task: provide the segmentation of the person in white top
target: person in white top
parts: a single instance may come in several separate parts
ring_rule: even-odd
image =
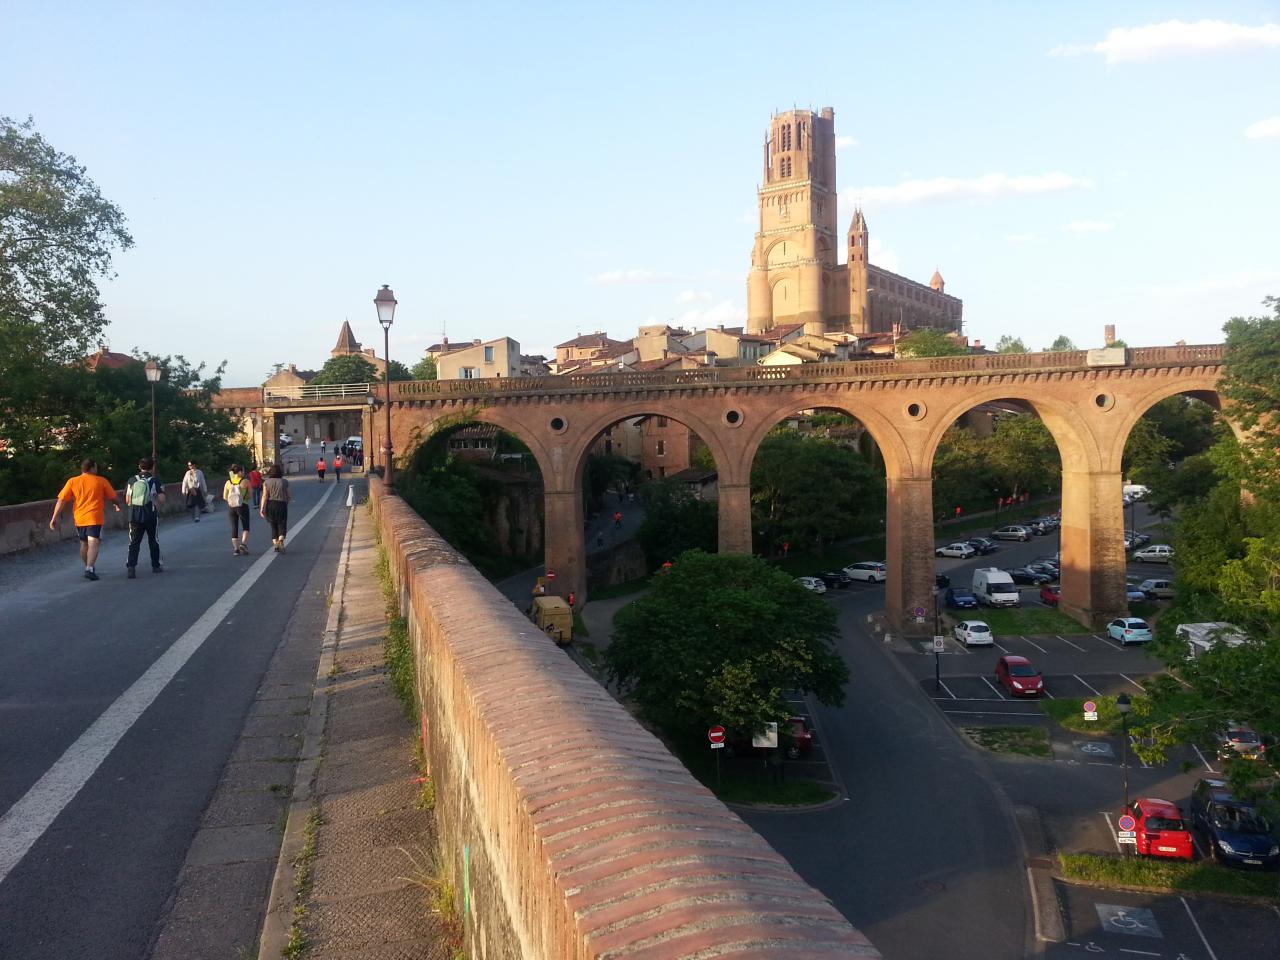
[[[311,446],[311,439],[308,434],[305,438],[305,447],[307,456],[309,461]]]
[[[193,522],[199,522],[200,514],[208,512],[206,505],[207,485],[203,471],[199,469],[194,461],[189,461],[187,471],[183,476],[181,491],[186,499],[186,506],[192,511]]]

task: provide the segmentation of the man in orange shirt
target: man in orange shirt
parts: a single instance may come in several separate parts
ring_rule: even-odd
[[[100,547],[102,528],[105,521],[105,502],[110,499],[116,512],[120,512],[119,502],[115,491],[107,480],[97,475],[96,461],[87,457],[81,464],[81,474],[68,480],[58,496],[49,525],[50,530],[56,530],[59,516],[66,502],[74,501],[73,517],[80,543],[80,556],[85,565],[84,578],[95,581],[99,579],[94,569]]]

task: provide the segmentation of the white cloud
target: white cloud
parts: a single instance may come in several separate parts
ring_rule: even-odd
[[[1274,116],[1255,122],[1245,129],[1244,136],[1249,139],[1263,139],[1280,137],[1280,116]]]
[[[1003,173],[993,173],[971,178],[939,177],[931,179],[911,179],[896,185],[860,187],[846,192],[846,197],[859,200],[868,205],[876,203],[897,205],[962,198],[989,199],[1010,196],[1049,193],[1092,187],[1091,180],[1058,171],[1044,174],[1011,176]]]
[[[902,269],[899,255],[893,250],[889,248],[875,236],[871,236],[869,250],[869,258],[872,264],[895,273],[901,273]]]
[[[746,308],[727,300],[707,309],[697,308],[685,312],[675,319],[674,325],[690,330],[715,326],[720,324],[731,325],[740,325],[746,321]]]
[[[690,290],[683,290],[677,297],[677,302],[681,304],[687,304],[710,301],[713,297],[709,292]]]
[[[855,146],[859,143],[853,136],[837,136],[834,141],[836,150],[841,150]]]
[[[666,281],[674,278],[669,275],[649,270],[632,268],[607,271],[596,275],[593,279],[595,283],[603,285],[645,284]]]
[[[1254,26],[1223,21],[1205,19],[1192,23],[1176,20],[1136,27],[1112,28],[1102,41],[1092,44],[1073,44],[1061,45],[1050,50],[1050,54],[1056,56],[1072,56],[1090,53],[1101,54],[1108,63],[1149,61],[1158,58],[1254,49],[1280,47],[1280,24],[1270,23]]]
[[[1114,229],[1114,224],[1108,221],[1086,220],[1076,220],[1067,224],[1062,228],[1067,232],[1077,234],[1091,234],[1109,232]]]
[[[1017,245],[1026,243],[1031,241],[1036,238],[1034,233],[1018,233],[1005,235],[1004,240],[1009,243]]]

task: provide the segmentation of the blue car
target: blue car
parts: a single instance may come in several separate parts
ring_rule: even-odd
[[[1199,781],[1193,791],[1190,805],[1192,824],[1205,833],[1209,855],[1221,863],[1264,869],[1274,869],[1280,866],[1280,845],[1269,823],[1251,805],[1237,800],[1231,795],[1225,780],[1218,778],[1204,778]]]
[[[944,600],[946,607],[954,609],[976,609],[978,605],[976,597],[967,589],[951,587],[946,590]]]

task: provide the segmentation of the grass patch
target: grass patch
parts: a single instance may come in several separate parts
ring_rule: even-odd
[[[1208,861],[1193,862],[1171,861],[1135,856],[1110,856],[1059,853],[1058,857],[1061,875],[1064,879],[1101,886],[1120,886],[1185,893],[1207,893],[1238,897],[1261,898],[1273,903],[1280,902],[1280,890],[1274,873],[1247,871],[1227,868]]]
[[[393,688],[407,717],[412,720],[417,712],[414,653],[409,635],[407,619],[400,613],[398,595],[391,577],[388,559],[384,548],[379,544],[376,572],[386,604],[387,632],[384,641],[384,657]]]
[[[985,749],[1000,753],[1007,753],[1025,756],[1048,758],[1052,755],[1048,731],[1042,727],[1019,725],[1001,725],[997,726],[967,727],[962,728],[964,733]]]
[[[1069,698],[1045,699],[1040,702],[1040,706],[1048,716],[1065,729],[1084,734],[1105,735],[1115,734],[1121,732],[1121,717],[1115,706],[1115,698],[1108,696],[1097,696],[1088,698],[1097,704],[1098,721],[1087,721],[1083,719],[1083,698]]]
[[[787,558],[769,558],[769,562],[793,576],[812,575],[824,570],[836,570],[852,563],[864,561],[883,561],[886,554],[885,536],[879,535],[830,545],[821,551],[792,551]]]
[[[767,804],[797,806],[821,803],[832,798],[835,794],[827,788],[811,781],[788,779],[778,783],[771,783],[769,771],[762,758],[720,758],[720,786],[717,790],[716,763],[715,754],[725,752],[711,750],[705,737],[689,732],[678,739],[669,741],[675,754],[695,777],[724,801],[743,804]]]
[[[981,619],[988,623],[997,638],[1003,634],[1021,635],[1030,634],[1049,634],[1053,635],[1091,633],[1089,629],[1056,609],[1040,605],[1008,608],[985,608],[972,616],[976,619]]]
[[[430,908],[440,922],[444,936],[455,957],[461,955],[463,940],[463,927],[455,888],[451,874],[442,856],[433,851],[418,847],[417,853],[399,848],[412,865],[412,876],[403,878],[425,890]]]
[[[636,579],[593,589],[589,595],[589,601],[596,601],[634,594],[647,589],[651,582],[648,576]]]
[[[1158,603],[1146,600],[1133,602],[1128,605],[1129,615],[1133,617],[1138,617],[1149,620],[1161,609]]]
[[[583,657],[590,663],[593,668],[599,669],[602,664],[602,656],[598,647],[593,643],[589,641],[585,641],[575,638],[574,646]]]
[[[583,620],[580,612],[574,612],[573,617],[573,632],[575,639],[579,637],[585,637],[589,636],[589,632]]]
[[[305,901],[312,884],[314,863],[317,853],[318,831],[323,822],[318,807],[313,807],[304,828],[304,843],[293,863],[295,868],[294,887],[295,899],[288,941],[280,953],[288,960],[297,960],[308,950],[309,942],[303,930],[303,923],[307,915]]]

